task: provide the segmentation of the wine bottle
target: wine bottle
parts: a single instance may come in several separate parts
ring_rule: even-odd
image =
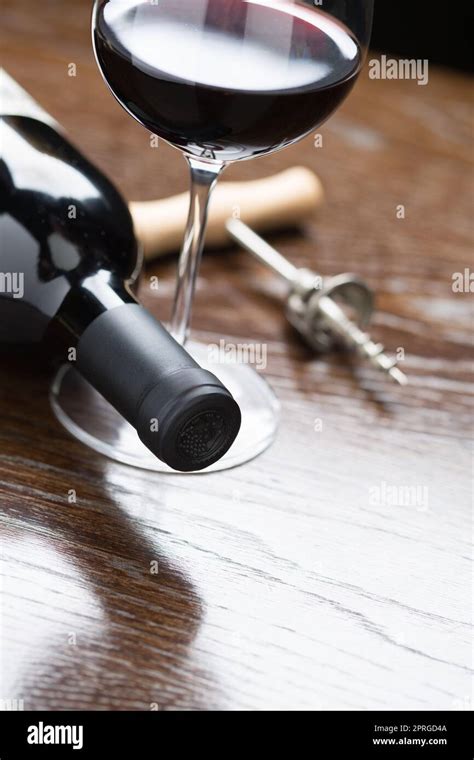
[[[112,183],[60,134],[48,120],[6,109],[3,98],[0,122],[0,344],[32,346],[41,342],[41,348],[65,361],[74,360],[76,369],[135,427],[141,440],[155,455],[175,470],[188,471],[203,469],[222,457],[234,440],[240,427],[240,409],[230,393],[213,374],[201,368],[156,319],[138,303],[135,292],[141,259],[128,207]]]

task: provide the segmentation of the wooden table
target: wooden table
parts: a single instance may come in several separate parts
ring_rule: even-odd
[[[469,83],[464,76],[432,68],[429,87],[410,81],[371,81],[365,73],[348,102],[322,130],[323,148],[316,148],[312,137],[274,156],[230,169],[227,178],[254,178],[300,163],[318,170],[328,194],[324,209],[302,231],[274,236],[273,240],[296,264],[316,267],[324,274],[352,270],[368,280],[379,296],[372,334],[393,350],[403,348],[410,387],[403,390],[342,354],[315,359],[287,327],[280,303],[272,297],[276,281],[242,251],[207,254],[202,269],[194,318],[196,335],[207,340],[258,341],[269,348],[266,375],[283,403],[278,441],[262,456],[236,470],[199,476],[161,476],[108,461],[69,437],[52,416],[48,403],[49,376],[32,358],[3,360],[0,369],[0,497],[3,545],[1,699],[23,699],[26,709],[177,709],[188,708],[449,709],[469,706],[471,690],[470,649],[471,586],[470,557],[471,311],[469,293],[452,293],[452,275],[471,265],[469,239],[472,232]],[[179,154],[161,143],[158,150],[150,148],[149,135],[126,115],[107,92],[94,63],[90,45],[89,2],[5,0],[2,47],[6,68],[66,127],[72,140],[109,174],[130,200],[164,196],[187,187],[185,164]],[[156,315],[169,315],[175,260],[148,269],[162,279],[158,295],[144,285],[143,300]],[[70,488],[77,490],[78,504],[67,503]],[[76,63],[76,77],[67,76],[69,63]],[[159,574],[149,573],[152,561],[158,561]],[[405,206],[405,219],[396,218],[399,205]]]

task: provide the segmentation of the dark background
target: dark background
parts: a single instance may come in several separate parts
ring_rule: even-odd
[[[374,49],[412,58],[429,59],[430,62],[443,64],[470,71],[474,70],[474,62],[472,41],[474,25],[474,0],[451,0],[444,2],[433,0],[376,0],[372,45]]]

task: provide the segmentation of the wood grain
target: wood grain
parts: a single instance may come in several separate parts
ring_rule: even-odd
[[[471,265],[472,209],[469,79],[434,67],[427,88],[410,81],[372,81],[364,74],[345,106],[321,131],[324,147],[315,149],[312,137],[279,154],[229,169],[227,179],[255,178],[302,163],[320,174],[327,196],[325,207],[305,229],[277,235],[271,239],[294,262],[329,274],[351,270],[366,278],[377,291],[378,309],[371,329],[390,349],[403,348],[411,386],[403,391],[343,355],[314,358],[286,326],[276,281],[241,251],[219,251],[206,255],[199,282],[194,323],[198,338],[257,341],[268,345],[268,365],[265,373],[282,401],[282,425],[275,445],[255,461],[228,472],[197,476],[161,476],[107,461],[70,438],[53,417],[48,404],[49,375],[33,356],[3,358],[0,367],[0,499],[2,534],[0,699],[22,699],[29,709],[211,709],[215,708],[458,709],[471,705],[471,571],[472,301],[467,293],[453,294],[452,275]],[[6,68],[65,126],[72,140],[115,181],[128,199],[153,199],[186,189],[185,161],[163,142],[153,150],[148,135],[121,110],[106,90],[92,58],[89,28],[90,1],[65,5],[57,0],[4,0],[2,47]],[[148,268],[142,290],[143,300],[156,315],[166,318],[170,308],[175,260]],[[401,502],[408,487],[412,505],[390,504],[391,493]],[[146,285],[152,273],[161,279],[158,294]],[[77,504],[68,504],[69,489],[77,490]],[[77,77],[68,77],[68,63],[77,65]],[[397,219],[397,205],[405,205],[405,219]]]

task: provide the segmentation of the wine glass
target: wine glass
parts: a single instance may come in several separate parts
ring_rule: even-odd
[[[229,163],[268,154],[300,140],[331,116],[351,90],[361,69],[370,35],[374,0],[95,0],[92,28],[95,57],[105,80],[118,102],[142,125],[181,151],[191,169],[190,209],[179,264],[170,331],[181,344],[187,340],[196,281],[204,239],[209,198],[220,174]],[[223,362],[209,367],[207,347],[193,344],[187,346],[196,359],[216,373],[231,391],[241,407],[243,420],[242,429],[230,452],[211,469],[223,469],[254,457],[272,442],[277,428],[278,401],[264,379],[246,365]],[[121,437],[122,452],[134,448],[127,460],[152,469],[167,469],[158,461],[151,461],[148,451],[141,452],[126,435]],[[107,452],[118,442],[111,439]]]

